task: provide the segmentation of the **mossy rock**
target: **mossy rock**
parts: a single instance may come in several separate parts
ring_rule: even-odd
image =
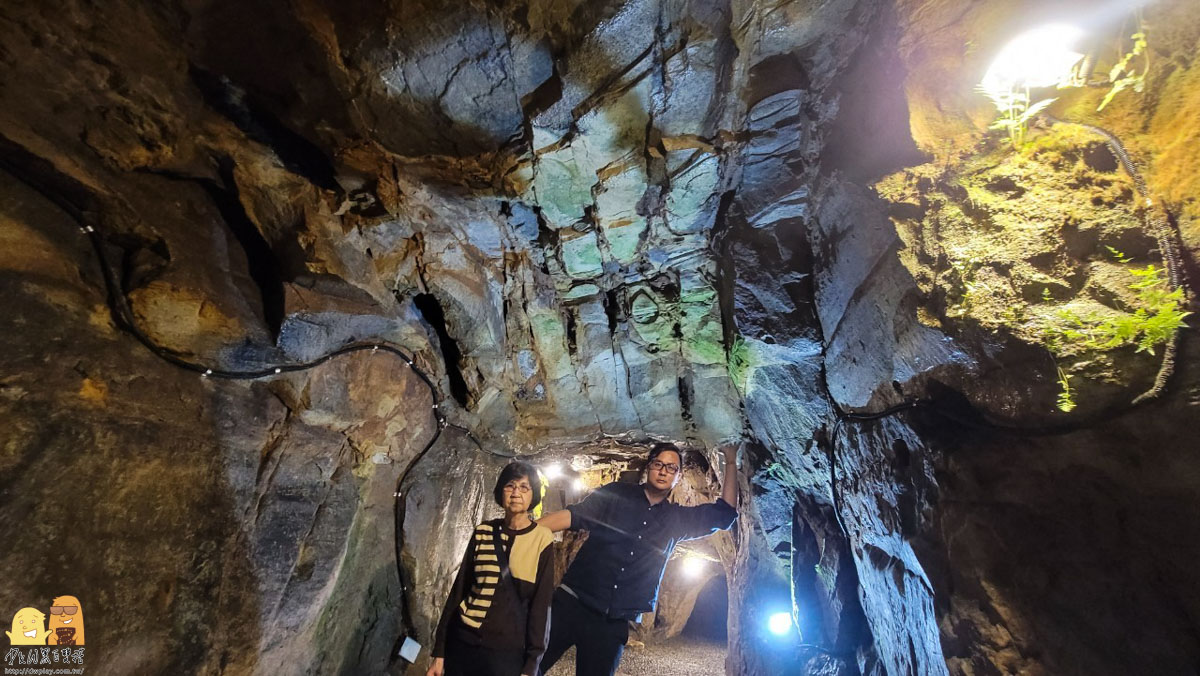
[[[1156,369],[1156,360],[1143,353],[1134,356],[1134,347],[1098,348],[1095,340],[1065,346],[1063,336],[1078,333],[1065,317],[1084,316],[1094,320],[1128,315],[1140,308],[1131,268],[1154,263],[1155,239],[1147,234],[1134,180],[1124,171],[1104,136],[1080,125],[1056,123],[1043,130],[1033,130],[1026,145],[1018,151],[996,139],[984,144],[973,154],[947,164],[930,163],[888,176],[876,184],[877,193],[887,201],[889,214],[907,246],[899,256],[925,294],[923,317],[955,335],[973,339],[989,335],[1011,347],[1015,341],[1047,350],[1047,359],[1029,361],[1022,368],[1038,370],[1054,363],[1071,377],[1070,385],[1076,398],[1127,396],[1130,390],[1145,387]]]

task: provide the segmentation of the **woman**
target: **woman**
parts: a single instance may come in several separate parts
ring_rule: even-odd
[[[549,633],[549,607],[553,592],[553,535],[550,530],[533,522],[529,514],[541,501],[542,483],[534,466],[519,461],[508,464],[502,471],[494,489],[494,499],[505,511],[504,518],[487,521],[477,526],[469,543],[439,623],[433,651],[434,660],[426,676],[536,676]]]

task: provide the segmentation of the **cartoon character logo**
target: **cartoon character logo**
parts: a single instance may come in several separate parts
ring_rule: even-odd
[[[35,608],[27,607],[17,611],[12,620],[12,630],[6,632],[11,645],[46,645],[47,633],[44,627],[44,614]]]
[[[84,626],[82,608],[78,599],[73,596],[62,596],[54,598],[50,609],[49,632],[48,645],[80,646],[84,645]]]

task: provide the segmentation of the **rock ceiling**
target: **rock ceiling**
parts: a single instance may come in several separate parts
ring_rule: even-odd
[[[1165,223],[1194,292],[1200,217],[1191,149],[1200,137],[1200,19],[1186,0],[1163,0],[1148,8],[1153,58],[1144,87],[1097,114],[1101,86],[1063,93],[1051,119],[1035,124],[1032,149],[1010,153],[987,129],[996,111],[972,89],[988,59],[1015,30],[1056,13],[1080,14],[1094,3],[815,0],[207,1],[113,2],[12,3],[0,10],[0,269],[6,308],[2,340],[0,492],[4,569],[39,572],[0,587],[6,599],[59,594],[68,578],[107,613],[96,629],[98,672],[385,673],[396,636],[427,633],[467,529],[488,512],[489,479],[508,456],[628,458],[650,436],[708,448],[731,435],[751,436],[738,532],[713,545],[730,575],[730,673],[1177,673],[1195,662],[1197,481],[1181,428],[1195,420],[1200,360],[1186,339],[1167,361],[1127,347],[1055,360],[1026,318],[1077,302],[1110,314],[1134,314],[1125,270],[1104,245],[1159,264],[1167,248],[1146,223]],[[183,359],[234,370],[316,359],[347,343],[380,341],[400,346],[432,377],[453,427],[438,435],[428,387],[402,360],[363,353],[251,383],[198,378],[147,353],[110,309],[122,301],[151,341]],[[792,598],[809,652],[781,653],[760,644],[755,608]],[[94,222],[118,277],[114,299],[71,210]],[[1138,182],[1120,171],[1104,134],[1121,138],[1154,200],[1139,205]],[[1057,410],[1061,366],[1079,387],[1079,411]],[[60,501],[62,475],[76,481],[84,514]],[[1136,410],[1128,402],[1153,387],[1158,398]]]

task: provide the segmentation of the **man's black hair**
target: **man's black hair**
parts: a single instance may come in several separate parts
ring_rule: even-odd
[[[665,451],[673,451],[679,456],[681,465],[684,460],[684,452],[674,444],[669,442],[659,442],[652,446],[648,454],[646,461],[647,466],[659,455]]]
[[[520,461],[513,461],[504,467],[499,476],[493,492],[496,503],[503,508],[503,489],[509,482],[523,478],[527,478],[530,484],[532,496],[526,510],[532,510],[541,502],[542,494],[542,482],[536,468],[528,463]]]

